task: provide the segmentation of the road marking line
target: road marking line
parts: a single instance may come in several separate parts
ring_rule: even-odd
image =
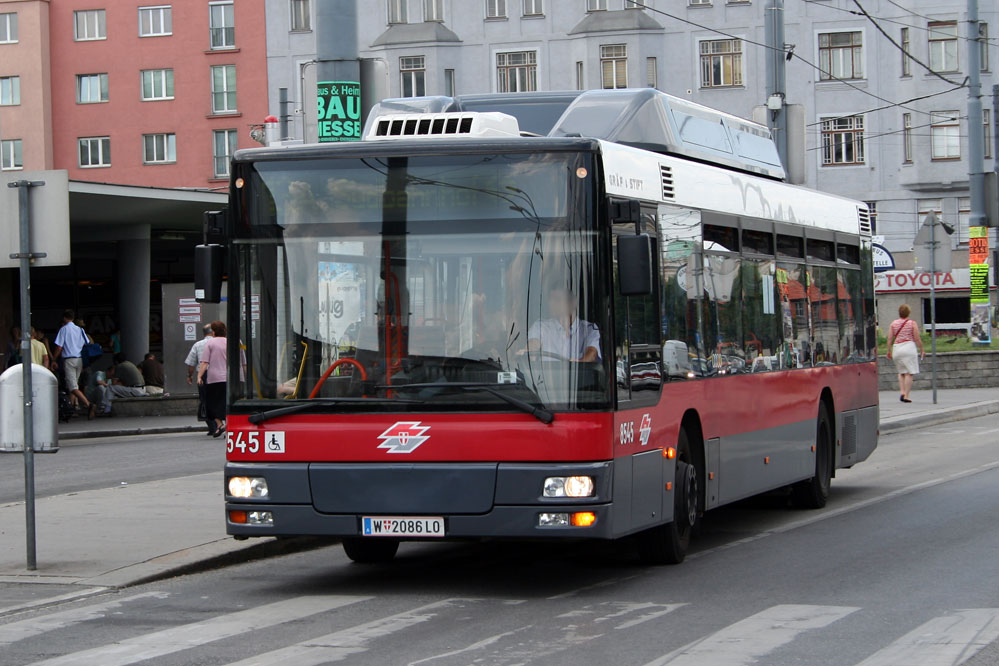
[[[120,607],[124,604],[133,601],[152,597],[161,599],[167,597],[168,593],[158,592],[147,592],[124,598],[116,598],[100,603],[56,612],[41,616],[0,625],[0,645],[6,645],[51,631],[60,629],[86,621],[104,618],[107,612]],[[51,601],[56,598],[39,601],[41,602]],[[69,594],[62,597],[72,598]]]
[[[477,651],[490,646],[505,638],[512,636],[519,632],[531,629],[533,625],[525,625],[516,629],[491,636],[471,644],[465,647],[421,659],[408,663],[407,666],[413,666],[438,660],[457,656],[465,653]]]
[[[860,609],[856,607],[823,606],[818,605],[778,605],[734,623],[712,634],[649,662],[646,666],[662,666],[668,664],[678,666],[745,666],[756,663],[758,659],[795,639],[797,635],[807,630],[823,628]]]
[[[44,606],[54,605],[100,594],[108,591],[108,587],[96,586],[95,587],[69,592],[64,594],[46,598],[27,601],[11,606],[0,608],[0,617],[7,615],[13,615],[25,611]]]
[[[461,602],[476,601],[471,599],[447,599],[341,630],[309,640],[233,663],[227,666],[271,666],[275,664],[293,664],[297,666],[315,666],[330,662],[341,661],[355,654],[367,651],[370,642],[432,619],[437,616],[440,610],[454,606]]]
[[[932,619],[861,662],[857,666],[891,666],[902,664],[909,666],[955,666],[965,661],[999,637],[999,608],[959,610],[949,615]]]
[[[39,662],[35,666],[91,666],[96,663],[105,666],[122,666],[170,654],[212,642],[303,618],[374,598],[373,597],[338,595],[317,595],[296,598],[218,616],[208,620],[187,624],[90,649]]]
[[[999,462],[990,462],[968,470],[954,473],[945,477],[936,478],[894,490],[881,495],[830,510],[825,510],[810,517],[767,530],[747,537],[687,555],[688,560],[700,558],[714,553],[744,545],[771,536],[788,532],[862,509],[909,494],[988,471],[999,468]]]

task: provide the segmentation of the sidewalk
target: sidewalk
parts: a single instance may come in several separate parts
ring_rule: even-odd
[[[38,571],[25,571],[24,507],[22,502],[0,505],[0,582],[55,583],[53,593],[67,585],[83,594],[96,589],[126,586],[195,569],[203,569],[321,544],[315,540],[254,539],[238,542],[224,534],[222,470],[211,473],[43,498],[36,502]],[[914,392],[912,404],[901,403],[894,392],[881,393],[881,434],[995,413],[999,414],[999,388],[938,391],[938,403],[933,406],[930,391]],[[202,426],[188,417],[138,417],[114,419],[77,420],[60,426],[61,438],[134,435],[168,432],[200,432]],[[0,615],[6,605],[0,600]]]

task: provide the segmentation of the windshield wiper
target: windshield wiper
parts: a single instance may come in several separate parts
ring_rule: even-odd
[[[472,382],[426,382],[391,385],[378,385],[379,389],[403,390],[408,389],[457,389],[472,392],[479,391],[486,392],[496,397],[526,413],[531,415],[546,424],[550,424],[554,419],[554,413],[540,404],[540,397],[525,385],[509,384],[495,384]],[[539,404],[535,405],[496,388],[500,386],[516,386],[529,391],[537,398]]]
[[[250,423],[257,425],[273,418],[298,413],[319,407],[325,407],[348,403],[380,404],[384,403],[401,404],[419,403],[415,400],[374,398],[343,397],[339,398],[312,400],[301,402],[286,406],[267,410],[251,415],[248,419]]]

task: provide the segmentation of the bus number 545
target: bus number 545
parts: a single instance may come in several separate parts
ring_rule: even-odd
[[[231,432],[227,432],[227,452],[230,453],[237,449],[242,453],[257,453],[259,450],[259,433],[256,431],[245,432],[240,431],[235,433]]]

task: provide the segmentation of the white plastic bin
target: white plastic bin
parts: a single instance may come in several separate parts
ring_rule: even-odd
[[[58,450],[58,379],[51,371],[37,364],[32,364],[33,424],[33,450],[37,452],[53,452]],[[23,366],[19,364],[8,369],[0,375],[0,452],[23,452],[24,443],[23,416]]]

